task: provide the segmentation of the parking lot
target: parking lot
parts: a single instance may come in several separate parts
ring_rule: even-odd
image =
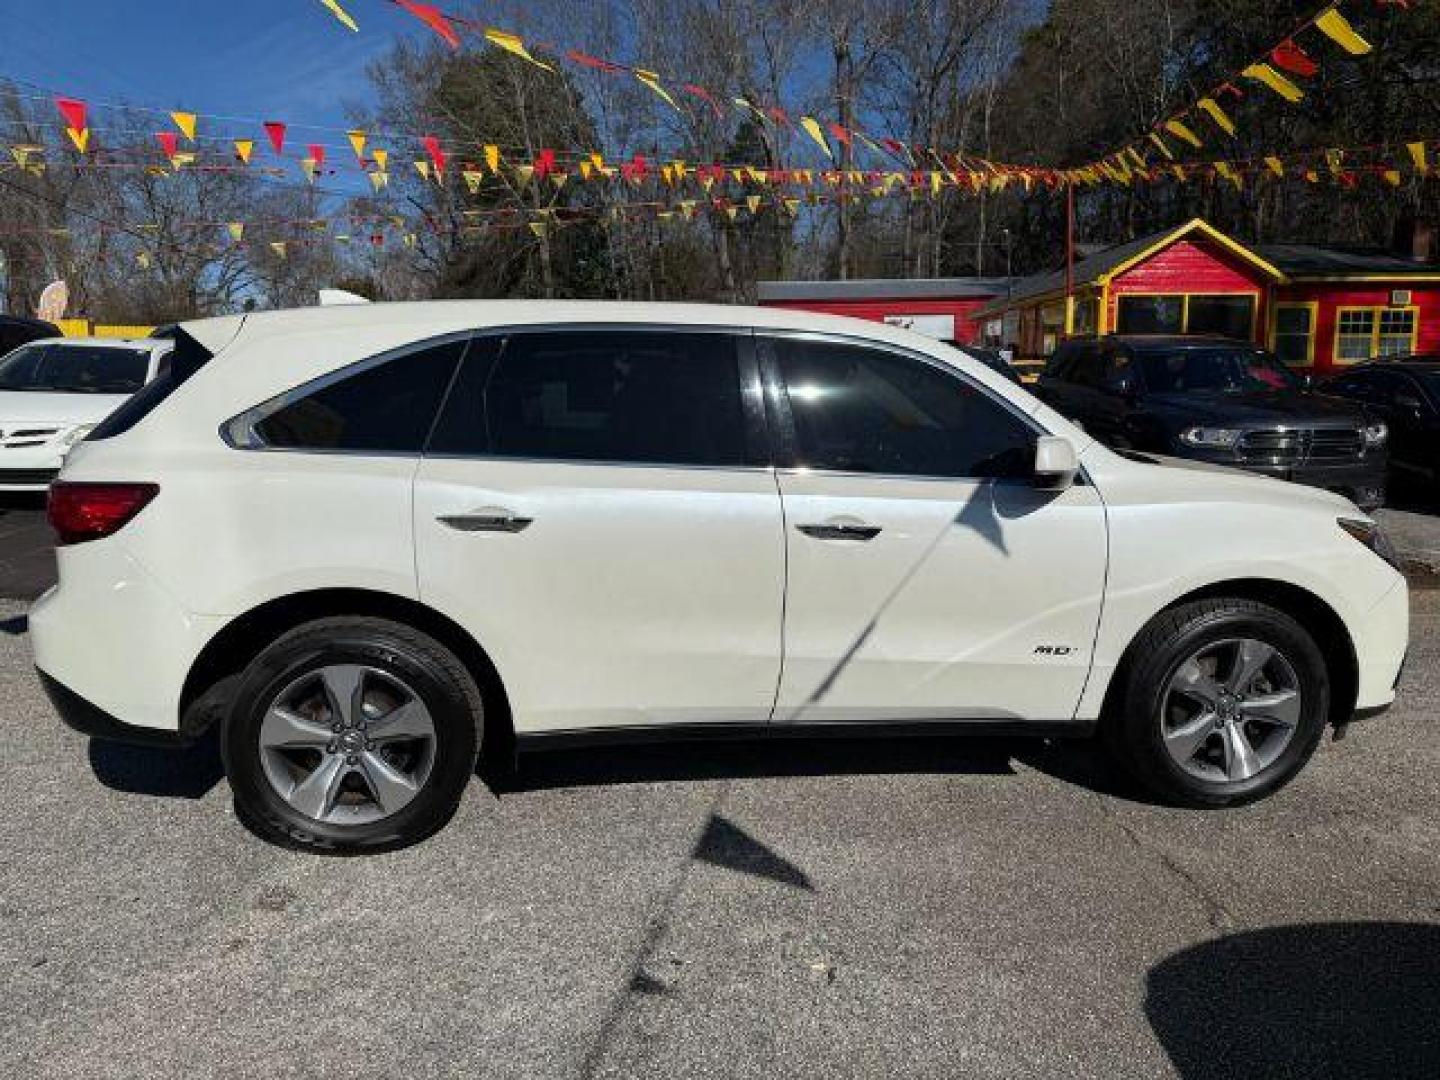
[[[0,789],[8,801],[0,820],[1,1075],[18,1077],[251,1076],[708,1076],[873,1075],[1000,1077],[1436,1076],[1440,1068],[1440,592],[1417,590],[1409,671],[1397,709],[1322,750],[1308,770],[1277,798],[1247,809],[1210,814],[1157,808],[1120,788],[1088,745],[988,739],[570,751],[535,756],[508,782],[475,781],[452,825],[421,847],[350,861],[293,854],[259,842],[236,821],[213,745],[178,754],[91,743],[58,725],[30,668],[24,603],[52,573],[43,521],[34,505],[8,503],[0,517]]]

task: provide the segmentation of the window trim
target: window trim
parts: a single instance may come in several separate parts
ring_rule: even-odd
[[[1413,304],[1397,306],[1387,305],[1338,305],[1335,310],[1332,338],[1331,361],[1333,365],[1344,367],[1370,362],[1379,359],[1379,343],[1381,336],[1399,336],[1381,334],[1381,313],[1386,312],[1409,312],[1412,317],[1409,349],[1405,355],[1413,355],[1417,352],[1420,326],[1420,305]],[[1371,315],[1370,346],[1370,355],[1359,360],[1340,357],[1340,344],[1341,336],[1340,325],[1343,314],[1348,312],[1366,312]]]
[[[1006,397],[967,376],[963,370],[926,353],[870,338],[827,332],[756,328],[755,337],[766,393],[767,411],[771,412],[771,426],[778,436],[776,470],[781,476],[808,473],[825,476],[910,481],[1031,486],[1030,478],[1009,478],[845,471],[803,465],[798,462],[798,442],[786,385],[775,348],[776,340],[816,341],[864,348],[923,364],[956,381],[1007,411],[1037,438],[1052,434],[1032,416]],[[1081,485],[1089,481],[1082,464],[1074,482]]]
[[[1304,301],[1277,301],[1272,304],[1270,324],[1269,349],[1278,357],[1279,316],[1282,309],[1303,309],[1309,311],[1309,328],[1306,338],[1306,360],[1303,366],[1307,368],[1314,368],[1318,336],[1320,304],[1318,300]]]
[[[596,332],[722,335],[735,338],[742,417],[747,455],[753,449],[769,459],[763,463],[715,464],[653,462],[497,454],[490,452],[436,452],[429,447],[463,366],[470,356],[470,349],[463,357],[436,414],[422,457],[426,459],[483,461],[592,467],[761,473],[774,471],[776,445],[766,422],[765,396],[754,348],[755,328],[736,324],[643,323],[590,321],[582,322],[548,323],[541,322],[479,328],[469,332],[472,349],[485,339],[500,339],[499,349],[494,354],[489,375],[493,374],[511,340],[525,335]]]

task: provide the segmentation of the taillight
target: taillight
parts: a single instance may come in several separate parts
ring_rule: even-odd
[[[47,509],[48,518],[61,545],[76,544],[113,535],[138,514],[159,493],[159,486],[152,483],[115,483],[56,481],[50,486]]]

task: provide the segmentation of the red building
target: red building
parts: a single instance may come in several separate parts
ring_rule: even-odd
[[[1342,250],[1295,244],[1240,244],[1197,218],[1178,228],[1085,256],[1073,266],[1073,300],[1067,307],[1064,270],[1017,281],[1010,293],[970,315],[983,323],[986,341],[1013,346],[1020,361],[1044,359],[1066,334],[1153,333],[1221,334],[1269,346],[1293,367],[1321,372],[1379,356],[1440,351],[1440,267],[1382,252]]]
[[[957,278],[949,279],[879,279],[814,282],[791,281],[758,283],[758,298],[760,305],[850,316],[902,326],[938,339],[963,343],[978,343],[981,325],[974,316],[977,311],[1006,294],[1008,280],[1001,278]]]

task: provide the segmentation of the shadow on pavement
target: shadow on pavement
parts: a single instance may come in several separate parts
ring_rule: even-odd
[[[107,787],[128,793],[175,798],[198,799],[209,793],[224,776],[217,732],[212,730],[204,739],[189,748],[151,747],[125,744],[93,738],[89,743],[89,763],[97,779]]]
[[[1182,951],[1154,967],[1147,976],[1145,1014],[1183,1080],[1241,1077],[1398,1078],[1440,1077],[1440,926],[1399,923],[1331,923],[1274,928],[1226,937]]]

